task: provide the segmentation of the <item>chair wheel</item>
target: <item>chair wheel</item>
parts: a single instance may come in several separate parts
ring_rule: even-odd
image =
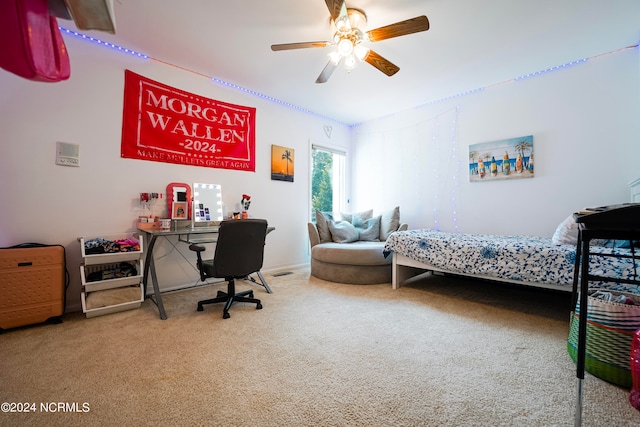
[[[257,310],[259,310],[263,308],[261,303],[258,303],[256,307]]]
[[[223,319],[225,319],[230,318],[230,314],[228,312],[224,312],[223,315]]]
[[[203,306],[199,304],[198,303],[197,310],[198,311],[203,311]]]

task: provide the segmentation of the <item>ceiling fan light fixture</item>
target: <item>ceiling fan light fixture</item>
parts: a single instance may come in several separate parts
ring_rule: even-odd
[[[348,32],[350,29],[350,25],[349,21],[348,16],[344,16],[346,17],[342,17],[335,21],[335,26],[337,31],[340,32]]]
[[[354,46],[352,41],[350,39],[344,38],[339,41],[337,46],[339,54],[344,57],[346,57],[352,54],[354,50]]]
[[[329,59],[332,64],[337,66],[339,63],[341,58],[342,58],[338,51],[333,51],[328,54]]]
[[[358,64],[358,62],[355,56],[354,54],[350,55],[345,58],[344,67],[348,72],[353,71],[351,70],[355,69]]]
[[[359,44],[355,46],[354,50],[354,54],[360,61],[364,61],[368,55],[370,51],[370,49],[366,47],[361,44]]]
[[[329,22],[333,35],[331,41],[294,43],[272,45],[271,49],[275,51],[306,48],[311,48],[332,46],[332,52],[328,54],[329,61],[316,80],[316,83],[325,83],[342,61],[347,72],[353,70],[359,62],[366,62],[389,77],[394,75],[400,70],[397,66],[366,46],[370,42],[375,42],[429,30],[429,19],[423,15],[397,22],[392,24],[366,31],[367,16],[363,10],[346,7],[345,1],[325,0],[330,15]]]
[[[350,25],[352,29],[357,29],[363,32],[367,22],[367,18],[365,13],[361,10],[352,8],[347,9]]]

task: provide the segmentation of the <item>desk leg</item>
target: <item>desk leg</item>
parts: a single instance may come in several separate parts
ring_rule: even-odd
[[[167,316],[164,307],[160,290],[159,289],[158,281],[154,263],[152,258],[151,263],[151,274],[154,291],[156,305],[158,306],[160,317],[162,320],[166,320]]]
[[[146,245],[146,249],[145,262],[142,282],[143,284],[143,289],[144,293],[143,293],[145,300],[147,297],[148,279],[150,267],[151,260],[153,259],[152,256],[153,247],[157,238],[154,236],[147,240]]]
[[[269,294],[273,293],[269,286],[267,282],[260,271],[256,272],[256,273],[260,279],[260,280],[267,291]]]
[[[268,293],[273,293],[267,282],[260,271],[255,272],[258,276],[260,280],[260,283],[256,280],[250,275],[246,277],[246,279],[251,281],[251,282],[255,283],[264,287]]]
[[[158,236],[152,236],[152,237],[148,245],[143,280],[144,294],[146,299],[147,286],[150,272],[151,276],[151,279],[154,291],[155,300],[151,299],[158,307],[161,319],[166,320],[167,318],[159,288],[158,281],[153,256],[153,249]]]

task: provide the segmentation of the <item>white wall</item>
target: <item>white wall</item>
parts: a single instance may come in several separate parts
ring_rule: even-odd
[[[454,230],[456,218],[459,231],[550,236],[558,223],[577,208],[628,201],[628,182],[640,176],[640,67],[637,49],[605,56],[575,67],[530,79],[491,87],[482,92],[404,112],[350,129],[341,124],[292,110],[242,92],[215,85],[206,78],[159,63],[138,59],[76,39],[65,37],[73,66],[70,80],[54,84],[30,82],[0,69],[0,247],[29,242],[65,245],[71,281],[68,297],[68,309],[79,308],[79,237],[132,231],[139,211],[139,192],[164,192],[169,182],[209,182],[222,184],[225,205],[234,206],[244,192],[252,196],[251,216],[267,218],[277,231],[269,235],[265,259],[265,271],[308,263],[307,230],[310,142],[345,148],[352,156],[352,210],[374,209],[380,211],[400,204],[402,219],[413,228],[432,227],[436,219],[441,229]],[[176,165],[120,158],[123,82],[125,68],[183,90],[222,101],[257,107],[256,173]],[[467,156],[469,144],[534,134],[536,175],[533,179],[484,183],[468,183]],[[157,245],[161,285],[164,289],[195,283],[197,276],[190,262],[193,258],[185,246],[174,241]],[[270,181],[270,151],[272,143],[295,149],[295,183]],[[56,140],[80,145],[80,168],[55,165]],[[333,127],[330,140],[324,133],[325,124]]]
[[[174,182],[204,182],[222,184],[223,202],[232,208],[239,202],[243,193],[253,196],[249,215],[266,219],[277,229],[267,237],[264,271],[308,263],[308,237],[306,229],[309,201],[309,153],[310,141],[349,148],[350,132],[346,126],[287,108],[261,98],[215,84],[204,77],[153,61],[139,59],[71,37],[65,37],[71,60],[71,76],[68,81],[56,83],[31,82],[0,69],[0,204],[0,248],[27,242],[65,245],[71,283],[68,293],[68,310],[79,309],[80,282],[79,278],[80,248],[77,238],[81,236],[96,236],[133,231],[140,207],[139,192],[165,192],[167,184]],[[256,108],[256,169],[255,173],[120,158],[124,69],[129,69],[151,79],[210,98]],[[156,248],[158,273],[162,288],[166,289],[197,282],[197,274],[192,266],[193,256],[185,246],[160,240]],[[270,177],[271,144],[293,148],[295,152],[295,183],[272,181]],[[55,166],[56,140],[80,145],[80,168]],[[165,217],[164,198],[154,213]],[[330,140],[325,134],[324,125],[333,126]]]
[[[434,220],[440,229],[451,231],[504,234],[530,234],[550,237],[558,224],[571,213],[581,208],[629,202],[628,183],[640,175],[640,105],[638,69],[639,55],[636,48],[590,60],[582,64],[536,77],[488,87],[484,91],[436,103],[353,128],[353,182],[354,206],[358,211],[372,206],[378,209],[400,204],[402,218],[412,228],[435,228]],[[470,183],[468,177],[468,145],[525,135],[534,135],[535,177],[531,179]]]

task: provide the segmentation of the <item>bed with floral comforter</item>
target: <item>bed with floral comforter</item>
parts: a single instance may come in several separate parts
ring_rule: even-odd
[[[555,244],[552,239],[530,236],[512,236],[452,233],[426,229],[420,229],[392,233],[387,240],[384,247],[385,255],[393,254],[392,288],[397,289],[409,278],[426,271],[435,271],[546,288],[572,291],[576,253],[575,245]],[[635,272],[633,260],[627,258],[591,256],[591,273],[602,276],[632,278]],[[638,293],[638,286],[614,283],[591,283],[590,287],[606,286],[608,289]],[[629,249],[611,248],[593,248],[594,251],[616,251],[621,254],[631,253]]]

